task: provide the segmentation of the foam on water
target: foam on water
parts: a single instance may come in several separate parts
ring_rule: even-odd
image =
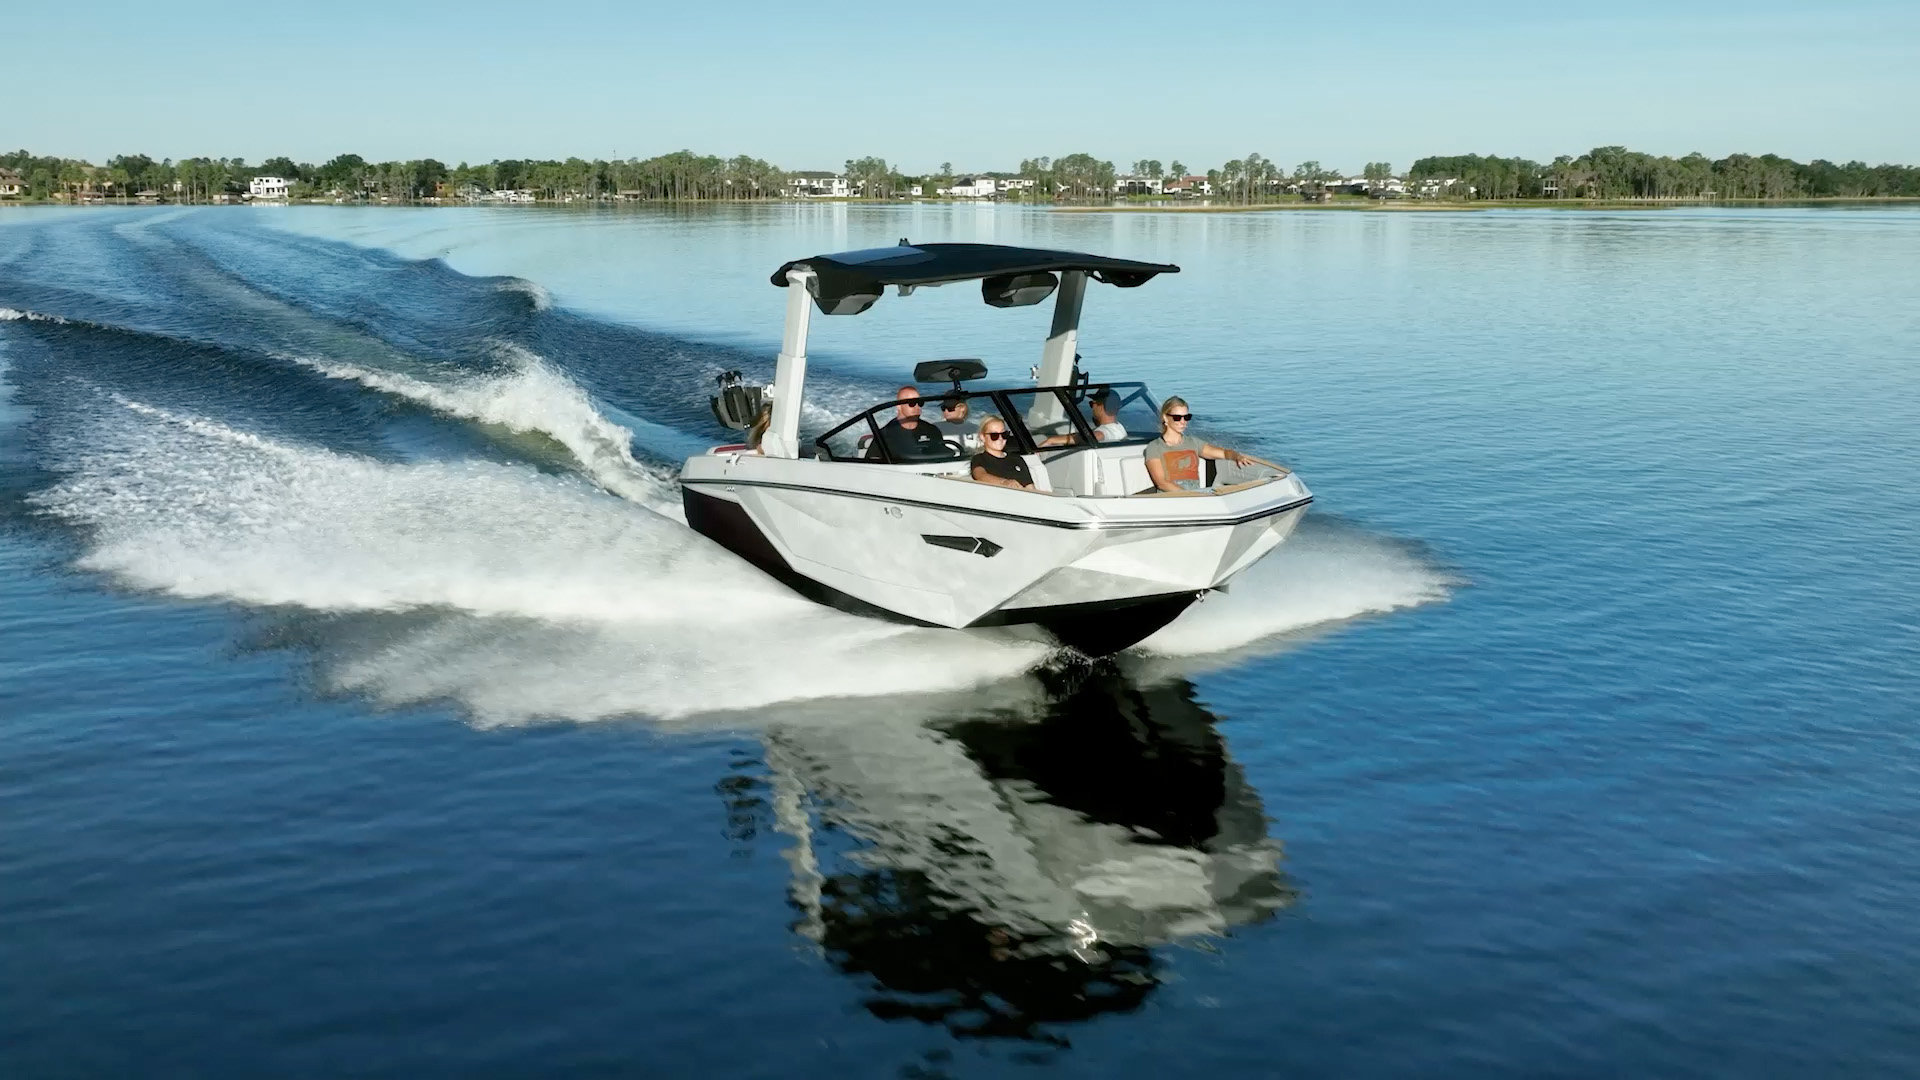
[[[557,624],[518,620],[443,618],[397,630],[390,638],[353,637],[316,652],[319,682],[332,691],[359,694],[389,707],[450,699],[482,726],[514,725],[539,720],[591,721],[637,715],[702,727],[752,728],[772,720],[756,711],[770,705],[828,699],[818,707],[838,723],[871,710],[851,709],[846,699],[881,696],[898,699],[1000,684],[1041,664],[1051,650],[1039,644],[997,634],[913,628],[809,605],[804,611],[765,612],[721,626],[693,608],[672,625]]]
[[[1403,545],[1343,524],[1318,522],[1310,518],[1281,547],[1235,578],[1225,594],[1213,594],[1135,648],[1139,651],[1164,656],[1191,656],[1232,651],[1272,638],[1318,626],[1443,600],[1459,582]]]
[[[5,307],[0,307],[0,322],[27,321],[49,322],[62,325],[67,324],[68,320],[59,316]]]
[[[0,427],[10,426],[22,417],[22,412],[13,402],[13,388],[7,378],[9,367],[4,340],[0,340]]]
[[[1025,671],[1046,655],[1042,646],[996,636],[914,629],[846,615],[807,602],[683,526],[574,482],[519,467],[482,462],[394,465],[277,440],[119,397],[120,416],[62,436],[65,479],[32,498],[43,510],[82,527],[90,541],[78,564],[133,586],[182,597],[321,612],[392,614],[394,622],[324,668],[327,684],[393,704],[452,698],[488,724],[551,716],[585,720],[634,713],[662,716],[746,709],[778,701],[965,686]]]
[[[540,356],[513,343],[497,342],[493,346],[510,368],[506,373],[486,375],[458,374],[441,381],[326,359],[295,357],[295,361],[331,378],[349,380],[453,416],[545,436],[564,446],[591,479],[608,491],[679,519],[679,498],[670,478],[648,470],[631,456],[632,432],[604,416],[579,385],[546,363]]]

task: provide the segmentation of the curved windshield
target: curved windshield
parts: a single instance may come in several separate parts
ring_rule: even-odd
[[[990,415],[1007,423],[1014,452],[1026,454],[1051,448],[1145,442],[1158,435],[1157,407],[1142,383],[1107,383],[1058,387],[962,391],[883,401],[850,418],[814,441],[820,457],[830,460],[909,464],[964,460],[980,450],[979,425]]]

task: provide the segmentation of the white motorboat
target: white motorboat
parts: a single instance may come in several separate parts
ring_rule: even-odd
[[[1285,541],[1313,498],[1297,475],[1272,475],[1194,493],[1159,493],[1149,479],[1142,451],[1158,433],[1158,406],[1142,383],[1093,381],[1078,369],[1077,334],[1088,282],[1132,288],[1179,267],[1069,252],[979,244],[902,244],[898,246],[818,256],[785,264],[771,278],[787,295],[785,328],[770,396],[771,418],[757,453],[744,444],[720,445],[683,463],[680,481],[689,525],[815,601],[856,612],[946,628],[1030,624],[1088,655],[1105,655],[1138,643]],[[961,385],[987,375],[976,360],[935,360],[917,365],[914,383],[949,382],[921,398],[930,418],[944,400],[966,399],[973,419],[991,412],[1006,420],[1012,453],[1024,456],[1036,485],[1031,491],[971,482],[967,431],[944,431],[933,452],[906,456],[883,428],[903,401],[888,397],[802,445],[801,420],[812,309],[831,315],[859,315],[893,285],[903,297],[918,288],[978,280],[990,307],[1028,306],[1055,296],[1051,325],[1030,387],[967,390]],[[724,383],[714,412],[731,426],[746,427],[763,398],[763,388]],[[1096,434],[1090,403],[1098,398],[1117,423]]]

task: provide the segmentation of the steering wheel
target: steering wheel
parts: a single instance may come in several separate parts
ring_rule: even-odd
[[[953,438],[946,438],[942,440],[950,453],[957,459],[964,458],[968,456],[962,444]]]

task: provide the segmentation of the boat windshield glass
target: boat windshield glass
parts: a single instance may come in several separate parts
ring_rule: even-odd
[[[990,414],[1007,421],[1015,452],[1026,453],[1069,445],[1143,443],[1158,435],[1157,405],[1140,382],[1037,388],[930,393],[918,401],[921,406],[913,431],[907,434],[888,426],[900,419],[899,400],[887,400],[855,415],[814,441],[820,457],[830,460],[911,464],[963,460],[980,450],[979,425]],[[964,401],[964,412],[951,406]],[[1097,417],[1094,402],[1101,402]]]

